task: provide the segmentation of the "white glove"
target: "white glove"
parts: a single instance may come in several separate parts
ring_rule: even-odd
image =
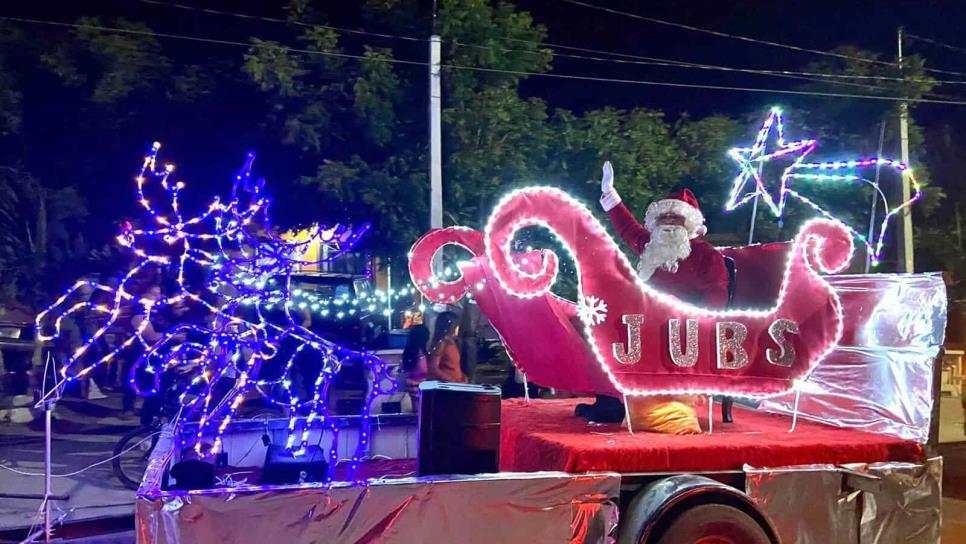
[[[621,199],[614,187],[614,173],[613,168],[610,162],[606,161],[603,166],[602,172],[601,187],[602,194],[600,202],[605,212],[609,211],[621,203]]]
[[[604,194],[614,190],[614,173],[612,165],[609,160],[604,162],[602,170],[601,191]]]

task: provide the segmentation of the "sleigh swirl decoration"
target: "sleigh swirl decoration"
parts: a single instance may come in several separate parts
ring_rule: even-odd
[[[565,373],[582,372],[591,377],[581,383],[593,382],[593,374],[605,377],[613,389],[625,395],[700,393],[762,398],[791,390],[838,344],[843,332],[842,305],[836,292],[819,274],[838,272],[849,264],[853,248],[852,239],[845,225],[825,218],[807,221],[791,244],[783,270],[777,296],[770,307],[715,310],[699,307],[658,290],[639,279],[633,266],[589,209],[559,189],[535,186],[511,193],[497,205],[482,235],[467,228],[433,230],[416,243],[411,254],[410,270],[418,288],[435,302],[453,302],[474,286],[474,296],[505,340],[519,338],[507,345],[516,363],[527,370],[536,365],[543,376],[543,385],[565,388],[557,383],[574,380]],[[550,251],[513,252],[512,243],[519,230],[533,226],[545,227],[557,237],[576,265],[579,295],[575,307],[549,294],[558,272],[559,256]],[[431,274],[430,260],[444,245],[459,244],[475,255],[470,265],[461,266],[462,279],[445,284]],[[587,346],[597,364],[581,365],[570,356],[581,342]],[[522,334],[544,345],[524,357],[513,352],[528,348]],[[571,314],[583,329],[568,327],[552,317]],[[526,321],[512,319],[516,312],[525,312]]]

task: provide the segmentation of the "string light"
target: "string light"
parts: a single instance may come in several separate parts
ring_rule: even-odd
[[[739,166],[739,172],[734,181],[725,206],[726,211],[732,211],[758,196],[776,218],[783,217],[788,196],[805,204],[824,217],[840,222],[847,228],[852,236],[862,242],[873,266],[880,264],[887,229],[892,218],[921,198],[921,189],[910,168],[900,161],[884,157],[877,157],[828,162],[804,162],[805,157],[816,147],[816,140],[785,141],[784,127],[781,109],[773,108],[763,123],[752,147],[737,147],[730,150],[729,154]],[[892,169],[901,176],[908,176],[913,193],[910,199],[893,208],[888,205],[888,199],[882,198],[885,212],[877,233],[871,239],[813,200],[790,186],[790,181],[847,183],[866,182],[876,191],[882,193],[877,184],[866,180],[854,172],[857,168],[882,167]],[[763,178],[763,169],[770,161],[791,155],[793,161],[781,172],[774,195],[769,191]],[[778,147],[772,151],[766,151],[768,138],[774,128]]]
[[[293,288],[287,298],[283,291],[275,290],[276,280],[269,280],[271,291],[265,296],[245,298],[241,303],[247,306],[262,304],[263,309],[270,310],[280,304],[286,304],[330,320],[352,319],[358,316],[377,314],[382,315],[400,302],[411,302],[413,296],[418,293],[415,287],[407,286],[399,289],[363,291],[353,297],[347,293],[333,296],[322,296],[308,289]]]
[[[139,258],[116,286],[79,280],[36,317],[37,337],[46,340],[61,336],[64,319],[81,317],[88,312],[104,317],[103,323],[66,360],[61,372],[64,384],[76,381],[129,349],[138,347],[142,350],[126,378],[135,393],[146,395],[161,393],[162,376],[184,376],[178,397],[184,417],[175,423],[180,445],[204,453],[204,443],[211,443],[211,454],[221,451],[223,435],[247,397],[254,392],[289,410],[289,449],[299,452],[306,448],[309,430],[317,424],[334,432],[327,392],[345,364],[362,364],[374,382],[361,413],[357,457],[361,459],[370,435],[369,405],[378,395],[391,394],[397,387],[384,361],[369,353],[352,350],[328,340],[301,325],[292,307],[307,301],[313,304],[337,304],[291,289],[293,272],[331,260],[353,250],[370,225],[354,229],[348,226],[312,227],[307,235],[296,240],[286,240],[274,233],[269,213],[270,199],[263,194],[265,180],[251,177],[255,154],[250,152],[234,181],[229,199],[214,198],[200,214],[186,219],[177,201],[185,182],[172,182],[173,165],[158,168],[159,143],[153,143],[136,178],[136,198],[146,212],[148,227],[138,228],[126,223],[117,238],[119,245]],[[161,312],[175,312],[180,308],[200,311],[202,318],[178,324],[156,338],[145,337],[153,316]],[[122,325],[123,317],[140,318],[140,324],[114,349],[100,355],[93,346],[110,331]],[[319,375],[300,398],[297,389],[296,359],[309,357],[319,368]],[[169,295],[136,294],[135,286],[165,273],[174,277],[175,288]],[[327,244],[326,254],[319,259],[306,259],[306,247],[315,243]],[[189,434],[181,431],[187,421],[197,421],[197,431]],[[111,297],[111,304],[94,302],[95,296]],[[188,282],[187,277],[207,277],[199,283]],[[152,201],[168,203],[164,208],[152,205]],[[358,300],[343,299],[343,303],[358,305]],[[386,296],[403,296],[405,289]],[[332,450],[330,464],[337,461]]]

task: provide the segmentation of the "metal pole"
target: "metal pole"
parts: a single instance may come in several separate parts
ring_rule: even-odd
[[[756,192],[753,201],[753,205],[751,219],[749,229],[748,245],[753,244],[755,228],[760,192]],[[758,165],[758,177],[760,180],[763,169],[764,163],[760,162]],[[756,190],[760,191],[760,187]]]
[[[53,400],[44,401],[45,421],[45,467],[44,472],[45,476],[44,493],[44,526],[45,542],[50,542],[52,534],[51,512],[50,499],[53,494],[52,487],[52,449],[51,445]]]
[[[42,504],[44,523],[43,531],[45,538],[45,542],[49,543],[52,537],[51,500],[53,495],[52,484],[52,412],[58,399],[59,385],[56,381],[57,374],[51,351],[47,349],[43,370],[43,377],[41,381],[40,396],[39,402],[34,405],[40,404],[44,411],[45,423],[44,489],[44,495]],[[47,392],[47,377],[52,373],[55,380],[53,388]],[[40,350],[43,358],[43,349]]]
[[[50,497],[54,491],[51,487],[50,480],[51,465],[50,456],[51,452],[50,445],[51,417],[52,410],[49,401],[44,403],[44,540],[50,543]]]
[[[392,290],[391,267],[391,260],[387,260],[387,264],[386,268],[387,272],[387,288],[386,292],[387,302],[386,301],[388,331],[392,331]]]
[[[430,157],[431,205],[430,228],[441,228],[443,223],[442,218],[442,185],[441,162],[441,43],[440,36],[433,34],[430,39]]]
[[[753,200],[752,214],[749,228],[748,245],[753,244],[755,227],[758,205],[759,195],[756,194]]]
[[[872,243],[874,234],[874,225],[876,214],[876,209],[880,176],[881,165],[877,162],[875,172],[874,187],[870,212],[870,217],[867,240],[870,243]],[[877,158],[881,157],[883,153],[885,129],[885,121],[880,121],[880,133]],[[867,251],[864,273],[869,274],[872,258],[871,253]]]
[[[910,273],[914,272],[914,259],[913,236],[911,210],[907,207],[901,213],[902,224],[899,233],[899,272]],[[899,106],[900,110],[900,131],[901,159],[904,164],[909,165],[910,161],[909,153],[908,120],[908,102],[901,102]],[[909,176],[903,172],[901,181],[902,191],[902,202],[908,201],[911,197]],[[903,30],[900,26],[898,30],[898,63],[901,76],[903,68],[903,61],[902,40]]]

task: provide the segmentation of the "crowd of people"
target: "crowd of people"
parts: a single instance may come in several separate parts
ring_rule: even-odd
[[[132,343],[104,362],[97,363],[106,355],[116,350],[135,334],[139,334],[149,344],[160,340],[164,334],[180,323],[199,321],[199,325],[208,317],[183,301],[163,306],[158,310],[151,312],[148,319],[142,311],[144,301],[158,301],[164,297],[164,279],[159,275],[127,286],[131,299],[122,303],[111,326],[91,344],[84,355],[75,361],[71,361],[78,349],[110,320],[110,314],[94,308],[112,308],[114,303],[113,293],[106,290],[90,288],[78,290],[74,303],[89,303],[88,309],[63,319],[60,324],[60,334],[52,341],[51,351],[58,370],[71,363],[71,374],[79,377],[68,385],[64,393],[92,400],[105,398],[104,392],[121,393],[120,419],[133,419],[139,417],[145,425],[160,412],[161,398],[147,397],[138,411],[136,394],[130,380],[139,378],[132,374],[132,369],[143,348],[139,342]],[[105,286],[116,288],[120,280],[120,275],[102,281]],[[48,379],[56,378],[48,368]],[[173,340],[179,340],[179,335],[174,335]]]

